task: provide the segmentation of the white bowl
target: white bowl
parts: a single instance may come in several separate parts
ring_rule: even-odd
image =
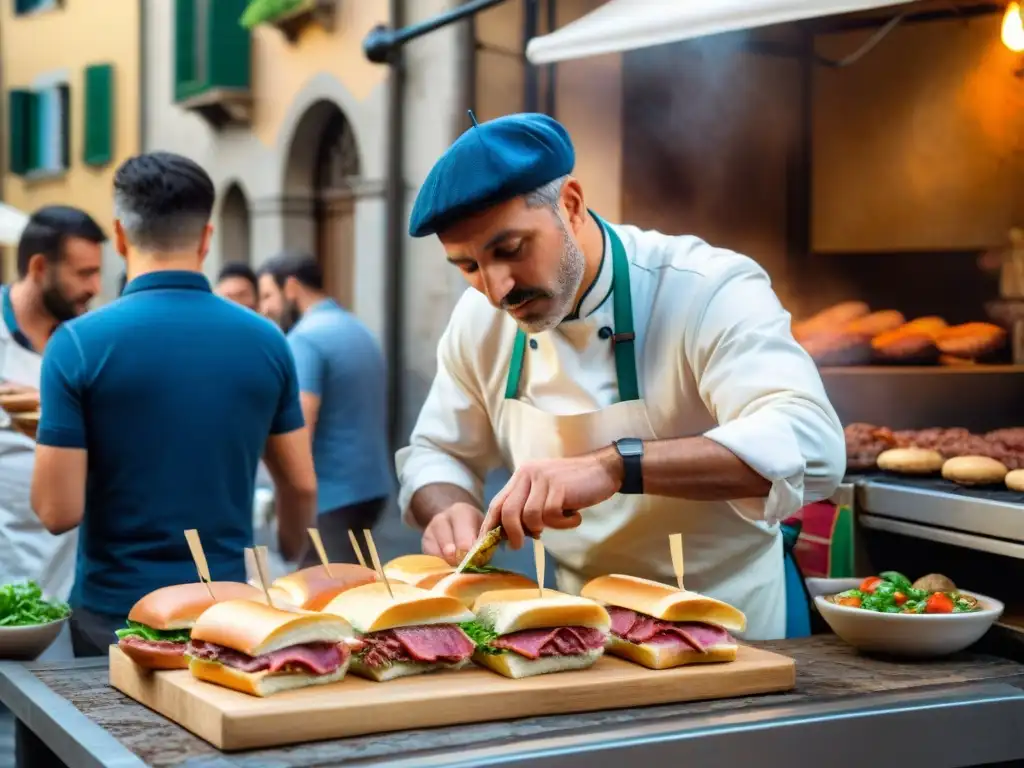
[[[0,627],[0,659],[9,660],[34,660],[44,652],[56,639],[67,621],[68,616],[58,620],[43,624],[23,626]]]
[[[964,650],[979,640],[1003,613],[1004,605],[998,600],[961,589],[962,594],[976,598],[983,610],[967,613],[935,614],[901,614],[883,613],[830,603],[821,593],[814,597],[816,608],[834,632],[846,642],[862,651],[921,658],[945,656]],[[857,586],[861,580],[827,580],[840,581],[848,585],[826,593],[834,594]]]

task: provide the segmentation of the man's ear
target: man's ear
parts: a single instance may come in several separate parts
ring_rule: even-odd
[[[561,203],[565,210],[567,221],[575,235],[582,229],[586,216],[586,207],[582,188],[578,180],[570,176],[562,186],[561,195]]]
[[[27,277],[36,282],[43,282],[49,266],[48,260],[45,255],[41,253],[36,253],[30,257],[27,267]]]
[[[124,229],[119,219],[114,219],[114,243],[117,253],[123,258],[127,259],[128,248],[128,244]]]
[[[204,229],[203,235],[200,242],[199,252],[198,252],[200,264],[204,263],[209,251],[214,230],[212,223],[207,223]]]
[[[288,276],[285,281],[281,289],[282,297],[287,301],[295,301],[300,285],[297,279],[293,276]]]

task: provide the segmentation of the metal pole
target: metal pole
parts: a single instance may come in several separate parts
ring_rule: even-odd
[[[441,14],[424,22],[404,28],[393,17],[391,28],[384,25],[379,25],[373,28],[364,39],[363,45],[364,53],[372,63],[388,63],[391,57],[406,44],[410,41],[506,1],[507,0],[473,0],[447,13]]]
[[[522,41],[523,57],[522,64],[524,68],[524,92],[523,107],[525,112],[539,112],[539,70],[529,62],[525,56],[526,47],[531,39],[538,34],[539,0],[523,0],[523,37]]]

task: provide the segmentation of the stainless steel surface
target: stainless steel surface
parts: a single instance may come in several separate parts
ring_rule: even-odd
[[[938,526],[980,536],[989,536],[1024,544],[1024,504],[958,495],[893,483],[869,481],[857,484],[857,508],[860,518],[866,513],[923,525]]]
[[[54,692],[20,663],[0,662],[0,699],[11,711],[15,718],[23,723],[43,741],[64,763],[73,768],[91,768],[105,766],[112,768],[141,768],[146,765],[109,733],[95,724],[69,702]],[[96,663],[102,666],[108,662],[100,657]]]
[[[912,766],[950,768],[1024,759],[1024,740],[1019,737],[1024,724],[1024,691],[1005,683],[972,685],[952,691],[876,695],[832,703],[795,707],[769,707],[734,713],[694,717],[600,733],[582,733],[465,751],[457,755],[418,756],[411,760],[389,761],[396,768],[419,766],[528,766],[532,768],[565,768],[578,766],[620,768],[625,761],[632,765],[678,765],[684,757],[690,766],[740,766],[755,763],[761,768],[792,768],[796,766],[827,765],[831,768],[908,768]],[[906,738],[913,734],[970,733],[970,739]]]
[[[859,523],[866,528],[912,537],[1004,556],[1024,560],[1024,545],[1005,541],[946,529],[906,522],[885,517],[862,513],[858,519]]]

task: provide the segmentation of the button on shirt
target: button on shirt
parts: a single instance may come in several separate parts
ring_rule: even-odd
[[[368,329],[353,315],[342,308],[332,299],[325,299],[307,310],[287,336],[296,362],[300,390],[321,398],[314,431],[313,450],[318,489],[318,512],[322,513],[374,499],[389,496],[393,487],[391,460],[387,442],[386,366],[379,345]]]
[[[278,328],[257,314],[214,295],[206,278],[198,273],[167,271],[146,274],[129,282],[121,299],[62,326],[49,341],[42,361],[41,401],[45,403],[37,436],[39,444],[88,450],[88,478],[72,604],[99,613],[124,616],[139,597],[162,586],[194,581],[197,575],[182,530],[198,528],[213,579],[245,581],[243,548],[251,545],[254,477],[268,437],[303,427],[294,363],[285,338]]]
[[[660,439],[701,435],[722,444],[773,484],[768,498],[732,502],[744,516],[772,524],[833,491],[845,468],[845,447],[841,424],[829,402],[816,367],[790,333],[791,318],[779,302],[763,269],[749,258],[688,236],[670,236],[629,226],[615,226],[629,258],[639,385],[653,430]],[[509,315],[493,308],[481,293],[468,289],[459,301],[438,347],[439,369],[407,447],[399,451],[400,504],[409,522],[408,503],[417,489],[431,483],[452,483],[481,498],[485,474],[498,465],[512,466],[505,437],[491,429],[502,402],[517,324]],[[614,327],[610,246],[606,241],[601,270],[575,316],[550,331],[530,336],[519,399],[544,411],[562,416],[598,410],[619,401],[613,347],[608,329]]]

